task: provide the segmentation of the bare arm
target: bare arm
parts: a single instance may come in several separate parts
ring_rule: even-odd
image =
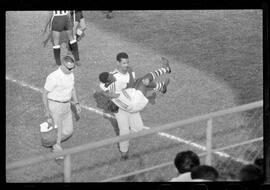
[[[50,11],[49,10],[47,16],[46,20],[46,24],[43,31],[43,35],[46,33],[47,29],[50,24],[52,16],[52,12]]]
[[[104,90],[100,88],[102,87],[99,86],[95,88],[97,89],[94,91],[101,93],[105,96],[109,98],[117,98],[121,95],[119,93],[111,92],[108,90]]]
[[[82,112],[81,111],[81,109],[77,95],[75,87],[74,87],[72,91],[72,98],[75,103],[76,108],[78,113]]]
[[[48,104],[48,100],[47,96],[49,92],[50,91],[48,91],[45,89],[43,89],[42,98],[45,110],[45,117],[49,118],[51,115]]]

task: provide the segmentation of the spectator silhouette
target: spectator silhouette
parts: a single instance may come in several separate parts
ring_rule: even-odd
[[[259,158],[259,157],[255,159],[254,164],[255,165],[259,167],[259,169],[260,167],[263,172],[264,167],[264,159],[263,158]]]
[[[215,181],[217,180],[219,176],[218,172],[214,167],[206,165],[202,165],[197,167],[196,167],[192,169],[191,174],[192,181]]]
[[[249,182],[262,183],[263,181],[263,174],[261,169],[257,166],[253,164],[249,164],[247,165],[242,168],[241,169],[239,173],[239,180],[245,182]]]
[[[200,161],[198,155],[192,151],[184,151],[177,154],[174,160],[174,164],[178,171],[179,175],[176,177],[171,179],[171,182],[179,182],[190,181],[192,180],[191,175],[191,170],[194,168],[199,166],[200,165]]]

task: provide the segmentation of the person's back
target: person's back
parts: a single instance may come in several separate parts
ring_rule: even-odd
[[[191,177],[191,173],[190,173],[193,168],[198,166],[200,165],[200,161],[198,155],[192,151],[184,151],[177,154],[174,160],[174,164],[178,171],[179,175],[176,177],[171,179],[171,182],[184,181],[188,181],[192,180]]]
[[[257,166],[253,164],[249,164],[247,165],[242,168],[241,169],[239,173],[239,177],[240,181],[246,181],[244,182],[250,181],[260,183],[264,182],[263,181],[263,174],[261,169]]]
[[[215,181],[217,180],[219,175],[217,170],[214,167],[206,165],[202,165],[197,167],[196,167],[192,169],[191,174],[192,181]]]

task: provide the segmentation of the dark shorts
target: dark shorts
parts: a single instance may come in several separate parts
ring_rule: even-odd
[[[62,15],[64,16],[54,16],[52,20],[52,31],[56,31],[60,32],[70,30],[72,30],[73,26],[72,28],[72,22],[70,16],[66,15]]]

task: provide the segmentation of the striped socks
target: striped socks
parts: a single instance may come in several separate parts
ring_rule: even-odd
[[[169,73],[169,68],[165,67],[167,68],[162,68],[158,69],[153,72],[149,72],[152,74],[153,78],[154,79],[166,73]]]
[[[156,87],[152,90],[157,91],[161,91],[162,93],[163,89],[163,88],[165,84],[165,82],[156,82]]]

